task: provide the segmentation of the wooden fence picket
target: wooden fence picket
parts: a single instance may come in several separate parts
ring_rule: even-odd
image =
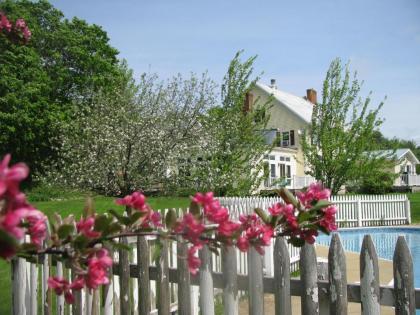
[[[285,241],[284,237],[278,237],[275,241],[273,260],[274,258],[274,273],[275,295],[275,315],[287,315],[292,313],[291,306],[290,281],[290,261],[288,248]]]
[[[249,283],[249,315],[257,315],[264,314],[264,297],[263,274],[263,257],[258,253],[254,247],[250,247],[248,254],[248,259],[249,271],[248,275]]]
[[[348,303],[347,298],[347,285],[346,264],[346,260],[344,251],[338,233],[334,233],[331,240],[328,256],[329,287],[330,301],[330,314],[337,314],[346,315]]]
[[[361,307],[362,315],[374,315],[380,313],[380,302],[379,279],[379,275],[378,258],[372,239],[370,235],[364,235],[360,256],[360,283]]]
[[[138,270],[137,268],[138,282],[138,311],[139,315],[149,315],[151,307],[150,298],[151,293],[150,286],[150,278],[149,271],[150,259],[149,248],[147,239],[143,236],[139,236],[137,239],[137,262]]]
[[[317,272],[317,263],[315,250],[314,245],[310,244],[306,244],[301,248],[300,261],[300,269],[302,286],[301,305],[302,315],[314,315],[319,314],[318,285]]]
[[[162,245],[161,252],[160,256],[157,262],[157,289],[158,293],[157,300],[157,307],[159,315],[170,315],[170,301],[169,278],[168,252],[168,241],[164,239],[160,240]]]
[[[394,285],[395,303],[395,315],[415,315],[416,309],[414,283],[413,268],[412,258],[408,247],[404,237],[399,235],[394,253],[393,262]]]
[[[224,315],[238,315],[238,297],[237,274],[237,266],[235,249],[230,246],[222,246],[222,261],[223,283],[223,295]]]
[[[187,260],[188,250],[187,243],[180,238],[179,237],[177,245],[177,251],[178,259],[177,263],[178,275],[178,311],[180,315],[191,315],[191,301],[190,278],[190,273]]]
[[[200,256],[201,262],[199,278],[200,280],[199,285],[200,289],[200,293],[199,302],[202,315],[214,315],[214,298],[207,298],[213,295],[214,293],[212,273],[211,253],[207,245],[203,245],[203,247],[200,251]]]
[[[130,287],[130,280],[129,257],[129,252],[124,249],[119,249],[119,268],[120,290],[120,314],[131,314]],[[128,241],[126,237],[122,237],[119,242],[124,245],[128,245]]]

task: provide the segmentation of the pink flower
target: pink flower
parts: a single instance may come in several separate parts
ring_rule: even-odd
[[[218,234],[228,238],[232,237],[234,233],[238,231],[242,224],[227,220],[219,224],[218,229]]]
[[[7,154],[0,163],[0,197],[6,195],[11,198],[15,196],[20,193],[19,188],[19,183],[27,177],[29,173],[29,169],[25,164],[21,163],[16,164],[9,168],[8,165],[11,158],[11,154]]]
[[[337,208],[334,206],[330,206],[328,207],[323,209],[323,216],[319,224],[319,225],[323,227],[328,231],[335,231],[337,230],[337,226],[335,220],[335,215],[337,211]]]
[[[88,260],[88,269],[87,274],[85,277],[86,286],[91,289],[96,289],[100,285],[109,283],[109,280],[107,276],[109,267],[112,266],[112,259],[110,258],[106,249],[101,249],[95,253],[97,254],[91,256]]]
[[[330,190],[326,189],[323,188],[322,183],[318,182],[316,183],[312,183],[305,192],[299,192],[296,194],[298,198],[301,203],[305,208],[309,208],[313,206],[318,200],[328,200],[330,197]]]
[[[81,218],[79,222],[76,223],[76,225],[77,231],[88,238],[95,238],[100,237],[101,233],[97,231],[94,231],[95,218],[92,216],[85,219]]]
[[[182,221],[178,222],[175,228],[175,232],[180,233],[184,233],[184,238],[188,240],[193,244],[199,244],[200,242],[200,238],[201,234],[205,229],[205,225],[200,222],[196,220],[194,216],[190,213],[188,213],[183,216]]]
[[[249,248],[250,245],[248,239],[246,237],[240,236],[237,241],[236,245],[240,251],[245,252],[247,252]]]
[[[29,223],[28,232],[31,237],[31,243],[32,243],[38,246],[41,246],[43,241],[46,237],[47,231],[47,225],[46,227],[47,218],[43,213],[35,209],[31,210],[28,214],[25,220]]]
[[[69,282],[65,279],[58,277],[50,277],[47,282],[49,288],[54,290],[57,295],[61,295],[62,294],[69,289]]]
[[[194,275],[196,274],[201,264],[201,260],[196,256],[196,252],[203,247],[200,245],[196,245],[191,247],[188,249],[188,257],[187,259],[190,273]]]
[[[205,193],[196,193],[192,200],[196,203],[204,206],[205,205],[211,204],[214,200],[214,196],[213,192],[209,192]]]
[[[26,27],[26,22],[22,19],[17,19],[15,23],[15,27],[18,29],[20,29]]]
[[[69,284],[68,280],[62,278],[56,277],[50,277],[47,282],[49,288],[54,290],[57,295],[61,295],[64,294],[65,299],[66,303],[70,304],[74,303],[74,296],[72,290],[79,290],[83,288],[84,287],[84,283],[82,278],[78,277],[73,283]]]
[[[146,212],[149,208],[149,207],[146,203],[146,198],[142,193],[138,192],[135,192],[130,195],[125,196],[124,198],[118,199],[116,200],[116,204],[120,205],[124,205],[135,209],[141,212]]]
[[[0,30],[3,29],[4,29],[8,32],[10,32],[12,28],[12,25],[4,13],[0,12]]]
[[[152,211],[151,215],[150,216],[150,220],[155,227],[162,227],[162,224],[161,219],[162,221],[161,214],[158,212]]]
[[[83,277],[82,276],[78,276],[70,285],[70,288],[75,290],[79,290],[83,289],[85,285],[85,281]]]
[[[219,201],[214,198],[213,192],[208,192],[204,194],[198,193],[193,197],[193,201],[202,206],[203,206],[205,217],[210,221],[214,223],[221,223],[229,219],[229,214],[227,209],[221,206]]]
[[[285,215],[289,215],[294,212],[294,206],[291,204],[285,204],[277,203],[267,209],[268,210],[272,216]]]

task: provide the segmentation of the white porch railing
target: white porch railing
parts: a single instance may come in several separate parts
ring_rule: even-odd
[[[414,174],[404,174],[400,175],[399,179],[397,182],[397,186],[420,186],[420,175]]]
[[[270,189],[282,187],[284,186],[289,189],[301,189],[307,187],[312,183],[316,181],[314,177],[308,176],[293,176],[290,178],[284,178],[284,179],[272,177],[268,178],[264,183],[264,185],[266,189]]]

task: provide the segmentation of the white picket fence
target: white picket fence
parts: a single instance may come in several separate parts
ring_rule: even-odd
[[[406,194],[391,194],[389,195],[340,195],[332,196],[330,200],[338,207],[336,218],[339,227],[385,226],[411,224],[410,202]],[[265,210],[274,203],[282,202],[281,198],[274,197],[221,197],[219,200],[221,204],[232,210],[234,214],[252,213],[253,209],[257,208],[261,208]]]
[[[71,271],[58,262],[53,269],[51,265],[51,260],[42,258],[38,265],[30,263],[18,258],[13,264],[13,306],[16,314],[37,314],[38,310],[37,291],[41,290],[41,297],[42,313],[48,314],[52,312],[58,314],[71,313],[70,305],[65,305],[62,297],[57,298],[54,311],[51,301],[51,292],[47,292],[47,278],[53,274],[71,277]],[[405,195],[368,196],[356,195],[346,195],[344,196],[335,196],[331,199],[339,208],[337,219],[339,225],[344,227],[355,226],[390,225],[402,225],[410,222],[410,203]],[[248,197],[244,198],[219,198],[222,204],[227,207],[234,217],[238,218],[240,214],[252,213],[256,207],[266,210],[274,203],[281,202],[281,198],[269,198]],[[120,304],[124,288],[120,287],[120,275],[114,275],[114,280],[107,291],[104,303],[112,301],[115,311],[111,313],[103,313],[122,315],[115,306]],[[274,277],[274,248],[273,244],[265,250],[263,261],[263,271],[265,277]],[[99,305],[93,307],[92,301],[100,300],[88,292],[82,292],[80,304],[82,308],[77,314],[92,314],[92,308],[99,309]],[[237,272],[239,276],[248,274],[248,254],[236,250]],[[290,272],[298,269],[300,249],[294,247],[287,245],[290,257]],[[168,262],[169,268],[177,268],[178,263],[177,246],[173,242],[169,244]],[[175,312],[178,308],[178,284],[170,282],[170,308]],[[192,314],[198,314],[199,296],[199,290],[197,286],[191,286],[191,298]],[[131,279],[131,292],[134,312],[136,315],[138,302],[138,285],[136,279]],[[150,305],[152,310],[150,314],[157,314],[156,283],[151,281]],[[212,273],[222,273],[222,262],[220,256],[212,254]],[[127,257],[132,264],[137,263],[136,238],[128,239],[133,247],[132,254]],[[149,238],[150,248],[152,250],[153,239]],[[120,260],[119,254],[115,253],[116,262]],[[239,295],[245,295],[246,291],[239,291]],[[41,281],[38,287],[38,274]],[[179,209],[179,213],[187,210]],[[163,214],[168,210],[162,210]],[[150,261],[152,267],[154,262]]]

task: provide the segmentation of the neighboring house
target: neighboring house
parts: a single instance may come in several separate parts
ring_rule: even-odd
[[[395,160],[396,164],[392,170],[393,173],[399,175],[394,182],[394,186],[398,187],[405,186],[420,186],[420,175],[416,174],[416,165],[420,164],[420,162],[413,152],[407,148],[398,149],[394,152],[391,150],[385,150],[375,151],[372,153],[379,157],[382,156]]]
[[[280,90],[276,86],[273,79],[270,86],[257,82],[256,86],[248,93],[246,100],[245,109],[250,110],[253,104],[264,104],[272,97],[272,105],[269,110],[270,117],[265,132],[265,136],[269,144],[274,144],[273,150],[264,156],[269,175],[261,186],[259,190],[264,190],[284,185],[290,189],[300,189],[307,186],[315,180],[312,177],[305,175],[306,167],[300,141],[300,137],[304,130],[310,126],[313,106],[316,102],[316,91],[308,88],[306,97],[299,97]]]

